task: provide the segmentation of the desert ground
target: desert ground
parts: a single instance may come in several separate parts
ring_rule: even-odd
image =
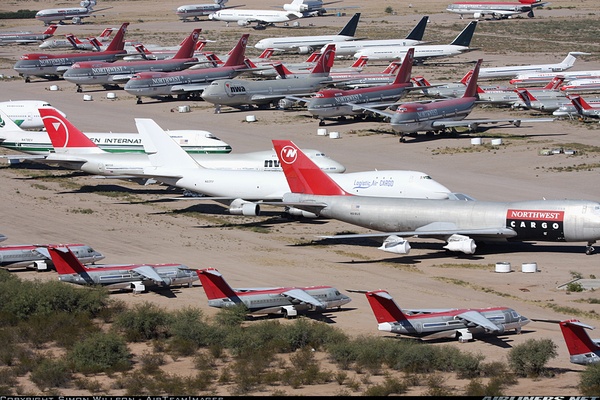
[[[577,275],[587,278],[597,275],[600,254],[585,255],[585,243],[532,243],[488,245],[470,256],[445,253],[439,241],[412,238],[410,254],[402,256],[381,252],[377,241],[322,242],[317,236],[349,231],[362,233],[368,230],[329,220],[291,221],[280,217],[280,209],[263,207],[264,215],[256,217],[231,216],[218,204],[208,201],[151,202],[174,195],[159,185],[140,186],[130,182],[102,179],[53,168],[40,171],[33,165],[14,167],[0,164],[1,233],[9,237],[3,244],[32,243],[87,243],[106,256],[104,263],[179,262],[194,268],[216,267],[234,287],[329,284],[352,297],[347,311],[327,313],[331,324],[352,335],[381,335],[364,295],[346,289],[387,289],[401,307],[418,308],[507,306],[530,318],[559,320],[576,317],[591,325],[600,326],[597,307],[585,300],[598,297],[598,291],[570,292],[557,288]],[[84,132],[113,131],[136,132],[134,118],[152,118],[166,129],[206,129],[232,146],[234,153],[270,149],[272,139],[291,139],[300,147],[320,149],[352,171],[375,169],[409,169],[423,171],[455,192],[466,193],[479,200],[499,201],[567,198],[600,200],[599,172],[600,123],[564,120],[540,123],[525,123],[520,127],[499,127],[451,138],[421,135],[402,144],[384,121],[326,125],[327,130],[340,132],[338,139],[317,135],[318,124],[304,111],[255,110],[243,111],[225,109],[219,114],[202,101],[146,101],[140,105],[124,91],[116,90],[116,99],[108,99],[106,89],[85,88],[94,100],[86,102],[69,82],[34,79],[30,84],[15,76],[12,66],[21,53],[38,51],[36,45],[0,47],[0,100],[44,99],[66,113],[69,119]],[[138,1],[99,1],[112,8],[81,26],[64,25],[59,30],[89,36],[106,26],[131,21],[128,36],[158,44],[163,36],[173,45],[193,27],[202,26],[204,35],[227,50],[238,35],[250,31],[250,45],[266,35],[287,35],[291,29],[272,28],[262,31],[216,22],[180,23],[173,12],[180,2]],[[478,340],[456,346],[493,360],[505,360],[509,348],[532,338],[549,338],[558,345],[558,356],[549,362],[556,376],[535,380],[523,379],[506,390],[504,395],[543,396],[578,395],[577,384],[583,367],[572,364],[557,324],[532,322],[519,334],[502,335],[500,341]],[[434,25],[454,27],[454,33],[440,41],[451,40],[468,21],[443,11],[449,2],[425,1],[412,3],[385,0],[374,4],[345,0],[344,5],[360,6],[361,18],[359,29],[388,22],[399,36],[404,36],[422,15],[429,15]],[[170,310],[193,305],[213,316],[201,286],[174,290],[175,299],[151,291],[138,295],[126,292],[111,295],[134,305],[149,301]],[[483,58],[495,65],[559,62],[567,53],[545,52],[524,54],[510,49],[482,48],[455,58],[464,62]],[[599,1],[552,1],[552,10],[538,9],[532,23],[561,19],[585,18],[600,13]],[[477,107],[470,117],[493,118],[520,115],[544,117],[536,112]],[[466,64],[447,70],[417,66],[412,73],[459,79],[470,67]],[[334,32],[346,23],[347,17],[328,16],[310,19],[315,31]],[[0,6],[4,10],[31,9],[67,5],[63,2],[7,1]],[[42,24],[37,21],[2,20],[0,30],[41,30]],[[337,389],[333,386],[284,390],[291,395],[334,395]],[[600,58],[596,54],[577,60],[574,70],[600,69]],[[23,279],[57,280],[56,272],[18,271]],[[577,148],[575,155],[540,156],[541,149]],[[281,2],[244,1],[247,8],[268,8]],[[511,273],[495,273],[497,262],[511,262]],[[521,273],[522,263],[537,263],[538,273]],[[182,374],[189,365],[173,364],[166,367]],[[179,113],[177,105],[190,105],[191,113]],[[481,21],[485,24],[510,24],[516,21]],[[382,11],[389,5],[398,13],[388,16]],[[502,138],[502,145],[490,146],[491,138]],[[465,381],[451,381],[459,393]],[[470,144],[473,137],[482,137],[483,145]],[[577,315],[562,313],[566,308],[577,310]],[[247,115],[254,115],[257,122],[246,122]],[[514,39],[544,42],[543,38]],[[55,83],[59,91],[48,90]],[[259,53],[249,48],[251,57]]]

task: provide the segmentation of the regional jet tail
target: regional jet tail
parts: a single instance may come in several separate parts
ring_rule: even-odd
[[[600,340],[591,339],[585,329],[595,329],[592,326],[582,323],[578,320],[574,319],[559,321],[560,328],[567,346],[570,356],[571,363],[585,365],[599,363],[600,361]]]
[[[287,318],[297,316],[299,312],[315,311],[322,312],[328,309],[339,309],[352,300],[348,296],[341,294],[336,288],[329,286],[291,287],[255,288],[234,289],[229,286],[219,271],[214,268],[209,268],[196,271],[208,299],[209,306],[219,308],[232,307],[238,305],[244,305],[250,314],[282,314]]]

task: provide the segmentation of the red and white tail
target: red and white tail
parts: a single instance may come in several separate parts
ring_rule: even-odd
[[[351,66],[351,68],[363,70],[362,69],[367,65],[368,61],[368,57],[366,56],[360,56]]]
[[[274,49],[272,48],[268,48],[264,50],[263,51],[258,57],[260,59],[261,59],[265,60],[270,58],[274,53]]]
[[[208,52],[204,54],[208,61],[211,62],[214,67],[224,65],[224,62],[217,56],[213,53],[212,52]]]
[[[558,90],[563,83],[565,79],[565,77],[561,75],[557,75],[546,85],[542,88],[548,90]]]
[[[229,56],[227,60],[223,66],[228,67],[245,65],[244,61],[245,59],[245,53],[248,40],[249,34],[243,34],[236,45],[231,51]]]
[[[66,38],[73,47],[73,48],[78,49],[79,49],[78,45],[81,44],[81,41],[72,34],[66,34],[65,36]]]
[[[291,71],[281,63],[274,63],[276,64],[272,64],[278,75],[283,79],[287,78],[287,76],[293,74],[293,72]],[[252,68],[256,68],[255,64]]]
[[[578,320],[572,319],[570,320],[561,321],[559,324],[569,352],[571,357],[571,361],[579,364],[600,362],[600,346],[591,339],[585,329],[594,329],[590,326],[582,323]],[[582,356],[586,358],[579,358],[576,356]]]
[[[465,86],[468,85],[468,84],[471,79],[473,74],[473,70],[469,70],[463,77],[460,81],[460,83],[464,84]]]
[[[311,53],[307,59],[305,61],[306,63],[310,63],[317,62],[321,56],[322,54],[322,52],[318,51],[314,51],[316,52]]]
[[[287,140],[272,140],[274,147],[292,193],[296,193],[318,195],[349,195],[334,181],[325,173],[291,141]]]
[[[408,49],[408,50],[402,61],[400,69],[395,79],[394,78],[393,84],[408,83],[410,82],[411,74],[414,58],[414,48],[412,47]]]
[[[195,52],[199,52],[203,50],[206,45],[208,41],[204,39],[201,39],[196,42]]]
[[[82,132],[72,124],[54,108],[50,107],[39,108],[40,115],[56,153],[80,152],[91,153],[105,153],[97,145]]]
[[[139,53],[143,55],[152,54],[152,52],[146,48],[143,44],[139,43],[137,44],[135,44],[134,47]]]
[[[391,323],[407,319],[406,316],[397,305],[390,294],[384,290],[379,290],[375,291],[370,291],[365,294],[374,314],[378,324],[385,323]]]
[[[401,64],[400,62],[396,61],[392,61],[382,72],[383,74],[387,74],[391,75],[396,73],[396,71],[400,68]]]
[[[112,28],[105,28],[98,37],[100,39],[98,40],[104,41],[108,39],[108,38],[112,33],[114,29],[114,28],[110,27]]]
[[[227,283],[217,269],[213,268],[208,268],[196,271],[203,288],[209,300],[228,298],[233,300],[239,298],[235,292]]]
[[[44,34],[53,35],[56,30],[58,26],[59,25],[53,24],[52,24],[41,34]]]
[[[335,58],[335,44],[330,43],[322,49],[321,55],[317,61],[315,65],[311,70],[311,74],[329,74],[334,62]]]
[[[77,274],[82,273],[88,270],[68,247],[60,247],[50,246],[47,248],[53,263],[58,274],[63,275]]]
[[[590,110],[593,108],[579,95],[568,95],[567,97],[571,102],[579,114],[586,110]]]
[[[477,97],[478,89],[477,81],[478,79],[480,67],[483,60],[479,59],[473,71],[472,77],[471,78],[464,93],[463,97]]]
[[[198,40],[200,31],[202,29],[198,28],[193,30],[191,34],[185,39],[183,41],[178,51],[173,57],[173,59],[184,59],[193,57],[195,51],[196,43]]]
[[[125,42],[124,39],[125,34],[127,30],[127,28],[129,24],[128,22],[122,24],[115,36],[108,46],[107,45],[106,51],[119,51],[124,49]]]
[[[515,89],[515,91],[519,97],[525,104],[530,105],[532,101],[537,101],[537,97],[536,99],[531,92],[526,89]]]
[[[429,82],[422,76],[418,76],[414,77],[411,77],[411,80],[415,85],[420,87],[431,86]]]
[[[98,39],[94,37],[90,37],[92,38],[88,38],[88,40],[94,47],[96,51],[101,51],[102,45]]]

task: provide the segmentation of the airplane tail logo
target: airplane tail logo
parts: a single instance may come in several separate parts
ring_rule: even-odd
[[[245,53],[249,34],[244,34],[240,39],[237,45],[233,48],[231,53],[229,57],[223,66],[237,66],[244,65]]]
[[[40,115],[48,134],[55,149],[63,149],[75,147],[80,148],[97,148],[97,146],[84,134],[80,131],[67,120],[61,116],[55,108],[39,108]]]
[[[281,150],[279,155],[282,162],[288,164],[293,164],[297,159],[297,151],[291,146],[286,146]]]

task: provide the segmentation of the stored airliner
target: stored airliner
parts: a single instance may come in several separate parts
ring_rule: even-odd
[[[35,15],[35,19],[43,22],[47,25],[53,22],[58,22],[62,24],[64,20],[71,20],[75,24],[81,24],[83,19],[89,17],[94,16],[94,13],[112,8],[113,7],[107,7],[95,10],[93,8],[96,4],[96,0],[82,0],[79,7],[56,8],[39,10]]]
[[[494,1],[486,2],[476,1],[458,2],[450,4],[445,11],[460,14],[461,20],[464,14],[472,14],[474,18],[482,18],[487,15],[494,19],[504,19],[511,18],[519,14],[527,13],[528,18],[534,18],[534,8],[542,7],[549,3],[538,0],[519,0],[518,2]]]
[[[229,0],[214,0],[214,3],[197,4],[185,5],[179,6],[176,10],[176,14],[182,22],[189,22],[191,17],[193,21],[200,21],[200,17],[206,16],[207,17],[211,14],[217,11],[231,8],[240,7],[243,5],[229,6],[224,6]]]
[[[294,12],[270,10],[248,9],[229,9],[225,10],[220,10],[212,13],[208,16],[209,20],[229,22],[234,22],[241,26],[247,26],[255,22],[257,25],[253,28],[258,29],[264,29],[269,26],[279,23],[286,23],[303,17],[302,13]]]
[[[53,245],[47,244],[17,244],[15,245],[4,245],[0,246],[0,267],[7,268],[33,268],[39,271],[44,271],[53,265],[51,258],[46,248]],[[82,263],[87,264],[94,263],[103,259],[104,255],[87,245],[74,243],[72,244],[63,244],[62,246],[67,246]]]
[[[57,25],[50,25],[46,30],[40,33],[23,32],[7,33],[0,33],[0,45],[8,44],[12,43],[23,44],[28,44],[41,42],[53,36],[57,28]]]

